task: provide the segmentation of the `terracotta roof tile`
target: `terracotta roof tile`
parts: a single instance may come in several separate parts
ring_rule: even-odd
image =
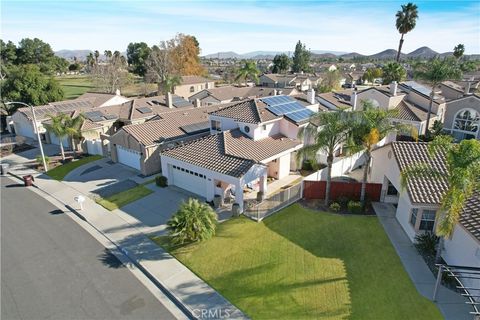
[[[253,99],[249,99],[229,105],[221,110],[210,113],[213,115],[222,117],[231,118],[241,122],[248,123],[252,123],[256,124],[264,122],[281,118],[280,116],[277,116],[265,108],[268,106],[260,100]]]
[[[459,221],[472,235],[480,241],[480,191],[476,190],[473,195],[466,203],[464,207]]]

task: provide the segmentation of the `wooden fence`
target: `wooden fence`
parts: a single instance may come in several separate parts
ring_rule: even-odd
[[[362,184],[355,182],[348,182],[332,181],[331,184],[330,199],[334,201],[341,197],[345,197],[349,199],[360,199],[361,189]],[[326,181],[303,181],[304,185],[303,194],[304,199],[325,199]],[[366,188],[366,195],[369,200],[374,201],[379,201],[381,196],[382,184],[371,183],[367,183]]]

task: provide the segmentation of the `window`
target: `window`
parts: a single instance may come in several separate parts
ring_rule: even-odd
[[[452,131],[454,137],[460,140],[467,138],[475,137],[480,127],[480,114],[476,111],[472,109],[464,109],[456,114],[453,124]]]
[[[397,190],[389,180],[388,183],[387,195],[392,196],[396,196],[398,194]]]
[[[428,231],[433,231],[434,226],[435,222],[436,211],[434,210],[423,210],[423,211],[420,223],[419,230]]]
[[[415,208],[411,209],[410,225],[411,224],[415,229],[417,219],[418,209],[416,208]]]
[[[216,120],[211,120],[211,126],[212,130],[217,131],[221,131],[221,122]]]
[[[194,86],[192,86],[191,85],[190,90],[191,93],[195,92],[195,90]]]
[[[263,129],[264,131],[267,130],[267,125],[263,125]]]

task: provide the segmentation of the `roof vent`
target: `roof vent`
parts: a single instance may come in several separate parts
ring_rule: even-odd
[[[183,115],[186,116],[188,115],[188,112],[184,112]]]

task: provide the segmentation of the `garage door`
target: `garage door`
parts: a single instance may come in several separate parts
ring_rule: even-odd
[[[139,152],[116,145],[117,154],[117,158],[118,162],[136,169],[140,171],[140,157],[141,157]]]
[[[93,155],[103,155],[102,144],[101,140],[94,139],[92,140],[86,140],[87,152],[88,154]]]
[[[200,174],[192,170],[178,166],[172,165],[171,168],[172,175],[172,179],[171,183],[178,187],[206,198],[206,177],[202,174]]]

